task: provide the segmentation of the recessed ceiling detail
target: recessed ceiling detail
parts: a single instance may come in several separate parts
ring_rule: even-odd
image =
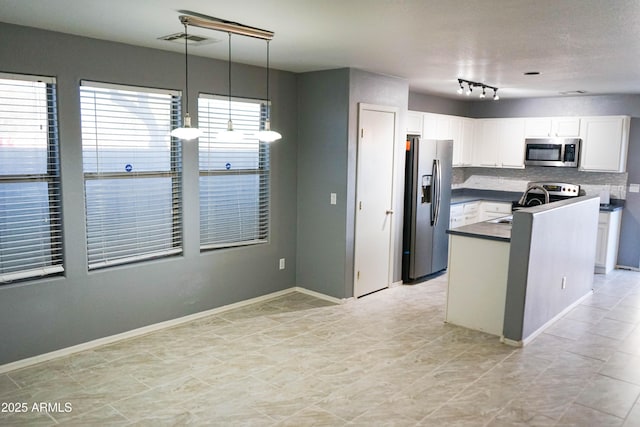
[[[176,43],[183,45],[185,36],[188,44],[193,45],[199,45],[216,43],[221,40],[191,34],[187,34],[184,32],[176,33],[160,37],[157,39],[171,42]]]

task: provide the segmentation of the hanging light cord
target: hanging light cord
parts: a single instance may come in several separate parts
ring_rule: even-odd
[[[188,114],[189,95],[188,84],[188,35],[187,24],[185,21],[184,25],[185,31],[185,71],[185,97],[186,101],[185,106],[186,113]]]
[[[269,93],[269,69],[270,71],[269,62],[269,56],[270,58],[269,52],[270,40],[267,40],[267,60],[266,65],[267,71],[266,69],[267,75],[267,100],[268,104],[270,102]]]
[[[228,67],[228,72],[229,92],[229,120],[231,120],[231,32],[229,32],[228,35],[228,48],[229,52]]]

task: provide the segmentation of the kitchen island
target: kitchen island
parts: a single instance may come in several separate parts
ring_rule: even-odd
[[[599,198],[585,196],[515,211],[511,220],[499,219],[469,225],[449,230],[450,238],[446,322],[500,336],[507,344],[524,345],[552,322],[592,292],[593,273],[598,225]]]

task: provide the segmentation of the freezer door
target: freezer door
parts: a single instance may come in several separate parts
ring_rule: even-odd
[[[435,196],[437,203],[437,219],[434,225],[432,243],[432,272],[440,271],[447,268],[448,256],[448,247],[449,239],[446,231],[449,227],[452,177],[452,164],[453,142],[448,140],[437,141],[436,160],[439,165],[438,172],[437,196]]]
[[[420,139],[413,154],[417,157],[415,164],[416,172],[414,176],[415,191],[412,195],[415,207],[412,225],[412,238],[410,268],[410,278],[415,279],[433,273],[432,259],[433,237],[433,228],[431,224],[433,213],[434,196],[433,189],[435,183],[433,175],[433,164],[436,157],[437,141]]]

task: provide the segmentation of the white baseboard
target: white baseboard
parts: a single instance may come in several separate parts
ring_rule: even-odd
[[[401,279],[400,281],[392,282],[389,287],[389,288],[393,288],[398,286],[402,286],[403,285],[403,281]]]
[[[616,265],[615,268],[618,269],[631,271],[640,272],[640,268],[628,266],[620,265]]]
[[[34,365],[40,363],[67,356],[79,352],[96,348],[105,345],[155,332],[196,320],[252,304],[269,300],[294,292],[299,292],[336,303],[341,304],[347,300],[342,300],[300,287],[293,287],[287,289],[208,310],[165,321],[160,322],[117,334],[93,340],[87,342],[31,357],[8,363],[0,366],[0,374]]]
[[[331,302],[338,304],[343,304],[349,302],[355,298],[345,298],[341,299],[324,294],[311,290],[301,287],[298,286],[291,288],[291,290],[306,294],[311,296]]]
[[[506,344],[517,347],[522,347],[527,345],[532,341],[547,328],[561,318],[587,298],[593,294],[593,289],[586,294],[570,305],[558,314],[552,318],[535,331],[522,340],[518,341],[509,339],[502,336],[500,341]]]

